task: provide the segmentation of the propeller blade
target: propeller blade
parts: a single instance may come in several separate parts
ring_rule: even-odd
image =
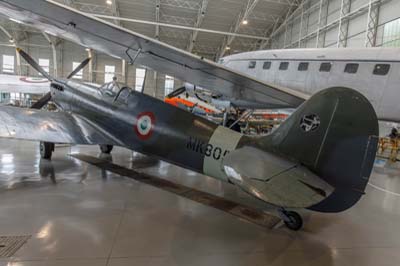
[[[47,93],[35,103],[30,107],[33,109],[40,109],[45,105],[51,100],[51,92],[49,92]]]
[[[184,86],[185,87],[181,87],[175,90],[166,96],[168,98],[173,98],[185,92],[186,91],[186,87]]]
[[[76,74],[84,68],[85,68],[88,63],[89,63],[91,59],[90,57],[86,59],[78,66],[67,76],[67,79],[69,79],[76,75]]]
[[[50,81],[54,80],[53,79],[36,61],[29,55],[22,50],[23,49],[17,48],[17,52],[26,60],[29,65],[30,65],[36,70],[40,73],[46,78]]]

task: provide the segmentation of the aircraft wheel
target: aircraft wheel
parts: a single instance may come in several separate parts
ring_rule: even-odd
[[[44,142],[40,142],[40,154],[42,159],[46,159],[50,160],[52,156],[52,154],[54,150],[54,143]]]
[[[110,154],[113,149],[113,145],[100,145],[100,149],[102,153],[106,154]]]
[[[290,211],[284,213],[286,217],[288,219],[284,221],[285,224],[290,230],[297,231],[301,229],[303,225],[303,221],[301,216],[296,212]]]

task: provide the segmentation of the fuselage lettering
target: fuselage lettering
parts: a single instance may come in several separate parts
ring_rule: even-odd
[[[192,151],[203,155],[206,157],[210,157],[214,159],[215,160],[219,160],[226,156],[231,151],[227,150],[224,150],[221,148],[217,146],[211,145],[213,144],[203,142],[199,139],[193,137],[189,137],[186,147],[187,149]]]

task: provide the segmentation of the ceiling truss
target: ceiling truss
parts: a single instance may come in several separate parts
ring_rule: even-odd
[[[302,4],[304,0],[244,0],[241,9],[237,9],[239,1],[231,5],[224,2],[219,7],[223,13],[232,14],[236,11],[238,15],[230,16],[223,22],[235,18],[231,25],[227,24],[224,31],[222,26],[217,26],[218,30],[206,25],[211,18],[207,17],[211,3],[215,8],[215,2],[221,0],[153,0],[142,3],[135,1],[110,0],[107,4],[105,0],[94,1],[82,0],[55,0],[86,13],[93,14],[104,19],[109,20],[119,26],[130,28],[137,23],[155,26],[150,36],[178,47],[216,60],[223,56],[232,52],[255,50],[269,43],[269,35],[278,29],[282,22],[287,19],[287,15],[282,18],[282,14],[289,14],[293,12],[276,12],[277,9],[282,11],[294,9]],[[148,6],[149,2],[153,2],[153,16],[147,20],[142,17],[127,16],[126,10],[120,10],[120,5],[128,6],[135,5]],[[228,51],[231,46],[235,47],[235,51]],[[249,21],[249,25],[244,25],[242,21]],[[223,37],[212,38],[215,34]],[[210,37],[210,42],[205,41]],[[275,12],[267,12],[272,9]]]

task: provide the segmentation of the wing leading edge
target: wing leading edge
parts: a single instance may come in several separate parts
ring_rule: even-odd
[[[4,106],[0,108],[0,138],[7,138],[29,140],[68,144],[102,144],[119,145],[113,139],[101,130],[83,119],[63,112],[51,112],[13,107]]]
[[[135,58],[135,64],[144,65],[157,71],[171,75],[183,80],[211,90],[221,94],[240,104],[244,107],[248,105],[254,108],[275,108],[296,107],[309,97],[290,89],[270,85],[258,80],[187,52],[110,23],[49,0],[0,0],[0,12],[7,16],[33,26],[56,36],[70,40],[84,46],[89,47],[115,57],[124,59],[130,62]]]

